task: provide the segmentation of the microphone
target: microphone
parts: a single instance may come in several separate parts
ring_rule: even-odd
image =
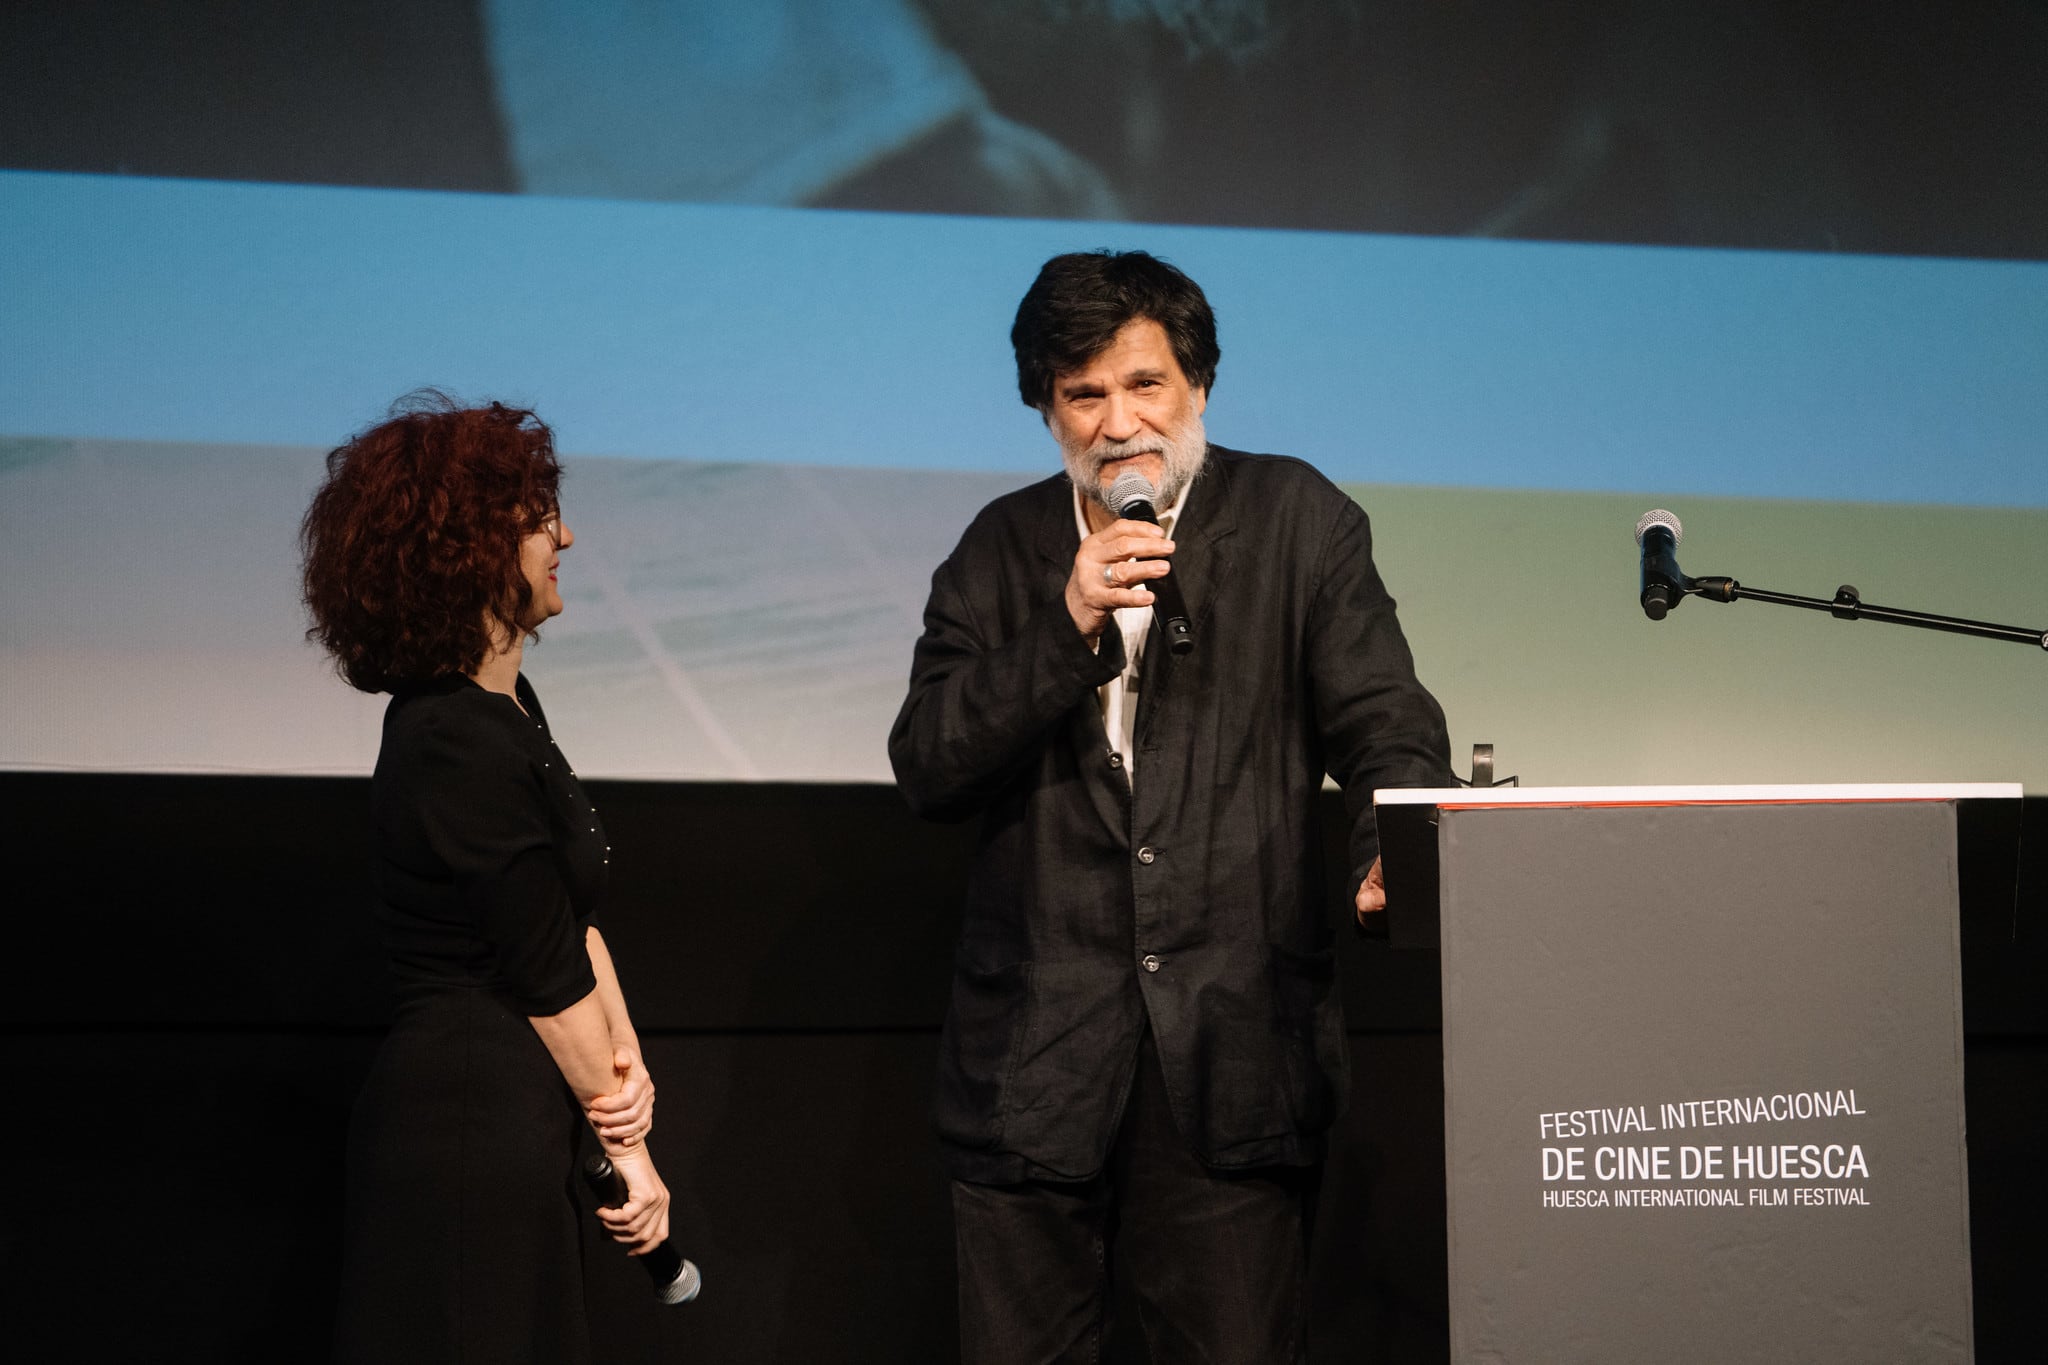
[[[696,1299],[701,1289],[701,1275],[695,1264],[682,1256],[667,1239],[644,1255],[632,1258],[640,1262],[651,1278],[657,1295],[665,1304],[676,1304]],[[599,1153],[588,1158],[582,1165],[583,1178],[601,1206],[607,1208],[621,1207],[628,1201],[629,1193],[624,1179],[605,1155]]]
[[[1173,655],[1184,655],[1192,650],[1194,643],[1191,626],[1176,576],[1170,572],[1165,578],[1148,580],[1145,585],[1155,596],[1155,620]],[[1113,481],[1108,497],[1109,504],[1119,518],[1159,524],[1154,504],[1158,494],[1152,483],[1138,470],[1126,470]]]
[[[1641,581],[1640,604],[1648,619],[1660,620],[1683,600],[1689,585],[1675,558],[1675,551],[1682,538],[1682,527],[1677,517],[1668,510],[1655,509],[1645,513],[1636,524],[1635,533],[1641,556]]]

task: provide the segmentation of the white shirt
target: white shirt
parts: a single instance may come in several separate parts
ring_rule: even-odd
[[[1114,750],[1120,755],[1127,780],[1135,771],[1134,731],[1142,658],[1154,615],[1154,606],[1117,608],[1114,613],[1115,623],[1123,638],[1126,662],[1119,676],[1098,688],[1098,701],[1106,733]],[[1170,539],[1193,483],[1191,479],[1181,490],[1172,506],[1159,514],[1159,523]],[[1092,534],[1081,489],[1074,487],[1074,504],[1077,527],[1081,540]]]

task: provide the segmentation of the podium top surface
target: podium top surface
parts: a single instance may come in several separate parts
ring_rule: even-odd
[[[1374,805],[1495,806],[1594,806],[1832,802],[1934,801],[1970,799],[2020,800],[2024,792],[2020,783],[1872,783],[1868,784],[1827,784],[1559,787],[1443,788],[1380,789],[1374,792]]]

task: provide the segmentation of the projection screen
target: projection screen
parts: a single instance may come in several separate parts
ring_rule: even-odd
[[[1869,89],[1812,54],[1845,35],[1790,30],[1765,7],[1595,8],[1567,21],[1534,4],[1503,6],[1483,25],[1455,6],[972,3],[776,4],[352,3],[264,26],[233,5],[170,18],[138,0],[14,15],[0,152],[0,692],[0,767],[151,772],[361,773],[374,761],[382,699],[350,693],[302,637],[294,534],[326,451],[419,386],[536,407],[567,454],[565,612],[526,656],[557,732],[586,775],[684,780],[881,781],[929,574],[982,502],[1058,470],[1057,449],[1015,390],[1007,326],[1039,262],[1062,250],[1142,247],[1187,269],[1215,304],[1224,354],[1207,416],[1216,443],[1307,458],[1365,506],[1423,678],[1445,704],[1455,745],[1495,743],[1504,769],[1540,783],[2048,780],[2043,651],[1744,604],[1694,603],[1654,624],[1635,607],[1634,519],[1652,506],[1680,515],[1685,570],[1823,598],[1851,582],[1872,602],[2048,628],[2048,292],[2039,127],[1993,101],[1978,126],[1933,129],[1979,149],[1960,169],[1916,158]],[[1967,38],[1987,68],[2048,52],[2016,4],[2012,42],[1881,27],[1898,49]],[[1695,83],[1718,66],[1748,72],[1738,98],[1703,105]]]

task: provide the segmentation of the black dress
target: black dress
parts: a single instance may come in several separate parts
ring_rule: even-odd
[[[356,1106],[350,1131],[344,1266],[335,1358],[347,1362],[583,1362],[591,1358],[581,1275],[581,1240],[602,1232],[577,1200],[575,1162],[585,1128],[580,1108],[528,1018],[559,1013],[596,987],[583,935],[603,890],[607,846],[597,814],[550,736],[537,700],[522,675],[514,700],[456,676],[398,694],[388,706],[373,787],[377,872],[383,921],[398,998],[395,1021]]]

